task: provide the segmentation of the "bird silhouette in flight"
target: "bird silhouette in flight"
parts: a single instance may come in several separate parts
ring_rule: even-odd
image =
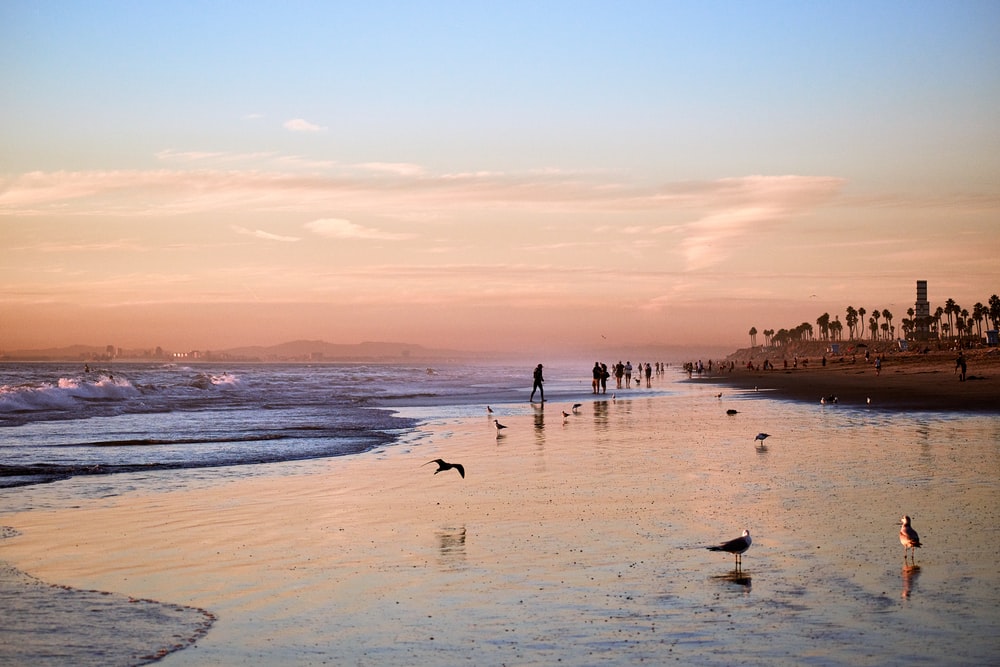
[[[752,542],[750,534],[748,530],[744,530],[741,536],[715,546],[705,547],[711,551],[723,551],[735,555],[736,563],[736,567],[740,569],[741,563],[741,557],[750,547]]]
[[[427,465],[431,463],[435,463],[438,465],[438,469],[434,473],[435,475],[440,472],[452,469],[458,470],[457,471],[464,480],[465,474],[463,465],[456,463],[448,463],[441,459],[435,459],[422,465]]]

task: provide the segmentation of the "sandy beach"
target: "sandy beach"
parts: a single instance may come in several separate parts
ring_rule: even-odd
[[[197,473],[171,491],[116,493],[59,507],[50,484],[31,489],[33,509],[0,515],[0,522],[18,533],[0,541],[0,560],[45,582],[195,610],[162,658],[163,665],[662,664],[887,664],[904,662],[982,664],[1000,653],[995,539],[1000,503],[1000,438],[994,418],[934,416],[921,422],[840,408],[775,403],[733,387],[721,401],[711,387],[697,387],[677,396],[644,397],[639,390],[613,400],[588,401],[574,414],[563,403],[499,405],[495,416],[509,426],[498,439],[490,417],[433,420],[403,443],[354,457],[266,466],[254,477],[223,480]],[[0,663],[13,664],[29,653],[41,630],[24,623],[16,633],[4,631]],[[925,543],[912,566],[904,566],[895,521],[908,512]],[[755,540],[738,572],[730,555],[703,548],[738,535],[748,527]],[[436,457],[465,464],[465,479],[453,470],[434,475]],[[82,664],[143,664],[150,654],[108,658]],[[774,434],[764,449],[753,445],[753,434],[765,429]],[[107,480],[79,478],[65,484],[102,485]],[[832,368],[816,376],[851,375]],[[878,381],[894,377],[889,363]],[[22,649],[12,660],[11,641]]]
[[[960,381],[956,363],[957,351],[905,352],[871,352],[866,362],[863,348],[852,354],[828,355],[826,365],[822,363],[823,353],[814,345],[813,349],[797,355],[793,352],[779,353],[763,351],[737,353],[730,358],[735,364],[733,371],[709,373],[704,378],[742,389],[766,391],[779,398],[816,402],[823,398],[836,397],[839,403],[846,405],[871,405],[878,408],[908,410],[1000,412],[1000,351],[996,347],[964,351],[967,362],[966,381]],[[882,361],[880,372],[875,368],[876,357]],[[763,369],[765,358],[774,368]],[[748,369],[747,363],[755,365],[753,370]]]

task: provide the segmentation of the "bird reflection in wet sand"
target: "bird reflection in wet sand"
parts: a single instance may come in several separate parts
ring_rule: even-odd
[[[464,564],[466,556],[466,526],[457,527],[444,527],[436,532],[439,551],[439,563],[443,569],[454,569]]]
[[[904,565],[902,569],[902,598],[909,598],[920,574],[920,566],[912,565]]]
[[[739,585],[745,588],[745,593],[749,594],[752,588],[752,579],[750,574],[744,572],[740,569],[735,569],[725,574],[712,577],[721,582]]]

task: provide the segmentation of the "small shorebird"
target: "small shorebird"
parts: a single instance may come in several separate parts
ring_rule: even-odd
[[[564,410],[562,412],[564,419],[569,417],[570,415],[570,413],[569,413]]]
[[[438,465],[438,469],[434,473],[435,475],[440,472],[452,469],[456,469],[464,480],[465,474],[463,465],[456,463],[448,463],[441,459],[435,459],[422,465],[427,465],[431,463],[435,463]]]
[[[707,547],[709,551],[723,551],[729,553],[734,554],[736,561],[736,567],[738,570],[741,566],[741,557],[750,547],[752,542],[749,530],[744,529],[741,537],[735,538],[719,545]]]
[[[763,441],[771,435],[766,433],[760,432],[762,433],[759,433],[755,436],[754,441],[760,441],[763,446]]]
[[[507,427],[499,422],[498,420],[494,420],[494,425],[496,429],[497,433],[497,435],[500,435],[500,432]]]
[[[910,551],[912,561],[915,557],[915,548],[919,548],[922,546],[918,535],[911,525],[911,518],[905,514],[901,519],[898,525],[900,525],[899,539],[904,549],[904,562],[906,559],[907,551]]]
[[[488,415],[493,413],[493,409],[488,405],[486,407]]]
[[[734,415],[738,414],[738,411],[734,409],[728,409],[726,412],[727,415]]]
[[[574,403],[572,407],[573,412],[577,412],[582,405],[581,403]]]
[[[723,395],[722,393],[718,393],[716,396],[716,398],[721,399]]]

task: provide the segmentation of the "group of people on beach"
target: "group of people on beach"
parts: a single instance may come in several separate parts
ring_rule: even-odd
[[[631,388],[634,374],[636,386],[640,386],[644,378],[647,388],[651,388],[654,371],[657,377],[665,374],[667,365],[663,362],[647,363],[640,362],[634,368],[630,361],[623,362],[619,360],[610,371],[606,363],[595,361],[592,371],[592,394],[606,394],[608,380],[613,374],[616,380],[616,389]],[[539,363],[533,371],[533,385],[529,401],[533,402],[536,391],[540,394],[540,401],[545,402],[544,393],[543,364]]]

